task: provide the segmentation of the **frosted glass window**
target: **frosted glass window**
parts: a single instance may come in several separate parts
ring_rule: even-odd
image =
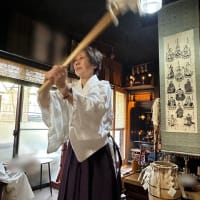
[[[125,157],[125,128],[126,110],[126,94],[122,92],[118,91],[115,91],[115,125],[113,133],[113,138],[114,136],[115,142],[118,144],[121,154],[123,160]]]
[[[6,162],[12,159],[13,147],[13,140],[14,140],[13,136],[13,132],[15,128],[15,123],[16,111],[17,101],[18,85],[13,83],[0,81],[0,161],[5,162]]]
[[[41,153],[46,153],[47,147],[48,137],[47,139],[48,130],[42,119],[41,111],[37,101],[37,94],[38,88],[36,87],[28,87],[24,86],[24,95],[23,110],[21,123],[20,130],[20,138],[19,151],[19,155]]]
[[[125,105],[126,107],[126,95],[124,93],[117,91],[116,92],[116,96],[115,103],[116,101],[115,110],[115,128],[124,128],[125,126],[125,120],[126,114],[125,114],[126,109]]]

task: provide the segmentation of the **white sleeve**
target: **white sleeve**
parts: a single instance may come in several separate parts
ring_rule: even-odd
[[[67,140],[69,133],[69,106],[67,101],[63,100],[63,98],[61,94],[57,91],[55,92],[51,92],[50,95],[50,105],[48,109],[43,108],[40,104],[40,106],[42,113],[42,117],[44,122],[47,126],[49,128],[48,133],[48,145],[47,152],[50,153],[56,151],[60,146],[62,144]]]

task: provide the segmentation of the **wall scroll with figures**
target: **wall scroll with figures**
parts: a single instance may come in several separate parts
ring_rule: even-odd
[[[168,36],[164,38],[164,57],[165,91],[165,97],[166,103],[165,107],[166,111],[166,131],[171,132],[184,132],[197,133],[197,113],[196,82],[195,71],[194,38],[194,34],[193,30],[189,30],[183,32]]]

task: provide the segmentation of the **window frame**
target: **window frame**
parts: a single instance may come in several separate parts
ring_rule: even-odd
[[[115,131],[123,131],[123,146],[123,150],[120,149],[121,154],[122,158],[122,163],[125,164],[127,159],[127,142],[128,137],[127,136],[127,119],[126,121],[127,115],[127,91],[122,88],[116,86],[112,86],[113,91],[112,100],[113,112],[114,118],[113,118],[112,135],[115,140]],[[124,110],[125,108],[124,117],[124,127],[122,128],[116,128],[116,107],[117,109],[116,100],[116,92],[119,92],[124,94],[125,101],[124,104]]]

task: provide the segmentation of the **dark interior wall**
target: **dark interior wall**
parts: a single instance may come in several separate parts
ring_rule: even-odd
[[[2,24],[2,30],[4,30],[0,32],[0,49],[6,51],[40,62],[51,65],[55,63],[55,56],[59,51],[61,57],[63,58],[70,53],[71,49],[71,40],[70,36],[60,30],[55,30],[51,27],[47,25],[42,22],[36,21],[32,19],[17,12],[13,9],[6,13],[3,20],[1,16]],[[43,33],[36,32],[36,28],[39,24],[43,26],[49,34],[50,36],[48,44],[42,44],[47,36]],[[58,34],[63,35],[65,43],[62,48],[62,53],[58,47],[56,37]],[[46,59],[41,59],[39,55],[39,57],[35,56],[34,49],[34,45],[37,43],[39,45],[37,49],[38,51],[42,50],[37,54],[47,54]],[[41,35],[40,38],[38,35]],[[37,33],[37,37],[36,36]]]
[[[18,14],[13,13],[9,19],[8,23],[6,38],[6,48],[5,46],[6,51],[13,53],[15,53],[28,58],[31,58],[30,54],[31,50],[32,36],[33,25],[31,19],[28,18]]]
[[[1,16],[0,21],[2,25],[2,31],[0,31],[0,49],[40,62],[50,65],[57,63],[59,63],[54,61],[55,47],[54,49],[56,43],[55,38],[55,33],[62,33],[66,37],[67,43],[65,48],[63,49],[62,56],[64,59],[71,51],[71,44],[72,40],[77,40],[71,36],[70,33],[63,32],[63,30],[59,30],[55,27],[51,27],[45,24],[48,28],[51,35],[51,40],[47,46],[45,50],[48,58],[41,60],[33,56],[33,46],[35,42],[34,36],[35,26],[38,23],[44,23],[23,15],[15,11],[14,4],[8,1],[4,6],[5,7],[0,14]],[[131,67],[127,66],[121,65],[114,59],[110,67],[113,68],[112,73],[110,71],[111,82],[115,84],[116,81],[112,81],[115,80],[119,77],[115,75],[120,71],[120,80],[116,82],[118,86],[124,87],[126,78],[125,77],[130,75]],[[107,58],[111,58],[108,54],[105,49],[110,49],[110,45],[102,44],[93,42],[94,47],[95,46],[103,52]],[[152,62],[154,66],[153,65],[153,70],[156,71],[154,79],[155,79],[155,86],[159,86],[158,81],[157,83],[158,77],[158,66],[157,62]],[[159,89],[157,88],[154,90],[156,91],[154,96],[158,97],[159,93]],[[101,79],[105,79],[105,73]]]
[[[8,26],[10,19],[11,18],[12,18],[13,9],[11,5],[9,8],[9,2],[7,1],[3,4],[1,4],[0,21],[0,26],[1,24],[0,31],[0,49],[1,49],[5,50],[6,48],[7,36],[8,30]]]
[[[31,18],[18,13],[14,11],[7,13],[6,21],[3,26],[4,31],[1,34],[1,41],[4,41],[1,44],[0,49],[12,53],[34,60],[34,61],[43,63],[48,65],[52,65],[56,63],[62,63],[67,56],[75,48],[74,43],[80,42],[73,38],[67,33],[62,32],[62,30],[55,29],[46,24],[42,22],[31,19]],[[122,86],[121,81],[124,68],[120,64],[113,60],[108,57],[102,52],[105,56],[108,62],[102,67],[106,72],[101,73],[100,79],[104,79],[108,80],[115,85]],[[57,34],[62,34],[65,43],[60,56],[62,59],[58,60],[54,59],[60,50],[58,48]],[[100,45],[92,44],[92,45],[102,51]],[[38,32],[37,26],[41,26],[40,27]]]

